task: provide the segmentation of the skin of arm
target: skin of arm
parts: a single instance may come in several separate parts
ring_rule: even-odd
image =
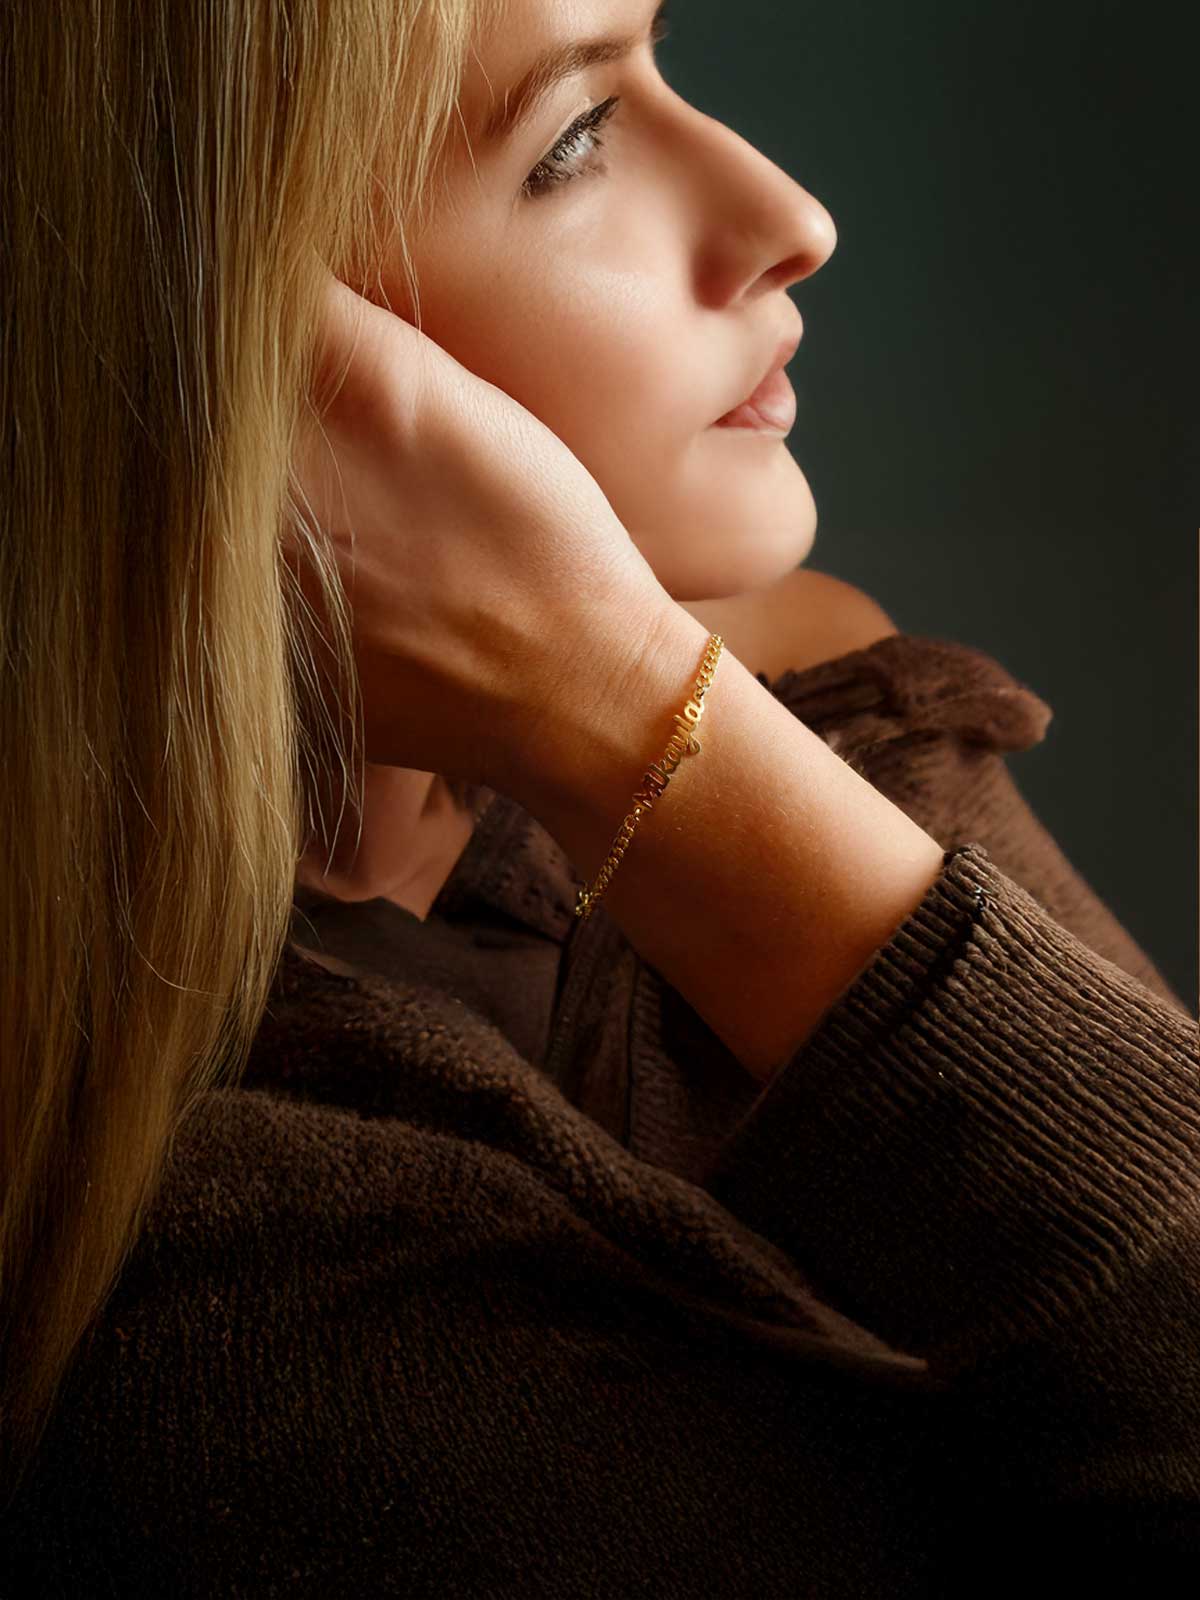
[[[384,897],[424,920],[475,831],[475,817],[453,800],[444,780],[436,774],[368,763],[364,772],[361,830],[356,811],[345,815],[332,850],[327,837],[312,841],[297,866],[297,882],[348,902]],[[798,567],[771,584],[726,598],[683,604],[680,609],[723,637],[726,649],[754,674],[762,670],[772,681],[789,668],[797,671],[859,649],[899,630],[873,598],[852,584],[808,567]],[[337,815],[339,803],[336,792],[326,798],[326,808]]]
[[[683,758],[650,811],[644,814],[601,902],[639,953],[690,1003],[752,1076],[765,1084],[815,1032],[827,1012],[916,908],[943,870],[943,847],[848,765],[773,696],[731,650],[722,652],[696,733],[702,750]],[[589,886],[604,861],[650,762],[661,758],[700,670],[710,629],[674,602],[630,629],[613,669],[576,672],[539,725],[536,749],[527,753],[520,803],[548,829]]]

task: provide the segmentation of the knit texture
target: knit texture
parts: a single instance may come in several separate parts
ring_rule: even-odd
[[[1005,761],[1044,736],[1050,709],[988,657],[955,644],[901,636],[770,684],[773,693],[944,844],[942,874],[793,1058],[764,1088],[743,1071],[687,1004],[635,955],[601,905],[585,925],[569,917],[575,878],[557,845],[507,797],[495,796],[426,922],[378,902],[347,908],[302,895],[245,1082],[209,1095],[180,1131],[146,1230],[70,1373],[36,1471],[0,1518],[0,1596],[343,1597],[1000,1597],[1034,1585],[1164,1594],[1200,1557],[1200,1073],[1196,1021],[1031,815]]]

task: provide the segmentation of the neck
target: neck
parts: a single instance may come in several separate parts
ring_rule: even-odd
[[[327,792],[321,796],[321,824],[297,865],[296,882],[340,900],[355,902],[385,897],[424,917],[469,841],[475,824],[475,809],[455,794],[440,774],[369,764],[365,766],[361,810],[358,796]]]

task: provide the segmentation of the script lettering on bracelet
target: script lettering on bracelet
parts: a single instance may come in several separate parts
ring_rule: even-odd
[[[633,836],[642,815],[652,809],[655,801],[666,789],[674,772],[685,755],[698,754],[702,747],[694,732],[704,712],[703,702],[724,646],[724,639],[714,633],[709,640],[701,670],[692,696],[686,703],[682,714],[676,713],[673,720],[676,726],[663,756],[649,766],[633,799],[633,809],[626,816],[592,888],[580,886],[574,913],[586,921],[598,899],[603,895]]]

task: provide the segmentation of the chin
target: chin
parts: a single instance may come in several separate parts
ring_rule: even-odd
[[[659,472],[653,497],[647,502],[645,484],[656,476],[646,471],[631,480],[638,486],[629,493],[630,477],[615,485],[598,479],[618,517],[664,590],[676,601],[684,603],[723,599],[773,584],[807,560],[814,546],[819,515],[805,474],[782,440],[748,438],[737,441],[737,450],[718,458],[706,449],[680,464],[679,472]]]
[[[780,521],[781,506],[775,505],[773,517],[750,518],[740,507],[736,519],[719,522],[710,517],[700,526],[693,519],[686,543],[675,534],[638,543],[659,581],[673,599],[683,603],[727,598],[773,584],[809,559],[815,541],[818,515],[806,482],[802,494],[787,495],[786,517]]]
[[[724,465],[719,474],[687,479],[686,490],[672,504],[656,503],[651,526],[634,516],[625,522],[635,543],[669,596],[681,603],[722,600],[770,586],[807,561],[816,543],[816,501],[800,464],[783,445],[773,445],[764,460],[761,440],[747,440],[746,469],[733,472]]]

